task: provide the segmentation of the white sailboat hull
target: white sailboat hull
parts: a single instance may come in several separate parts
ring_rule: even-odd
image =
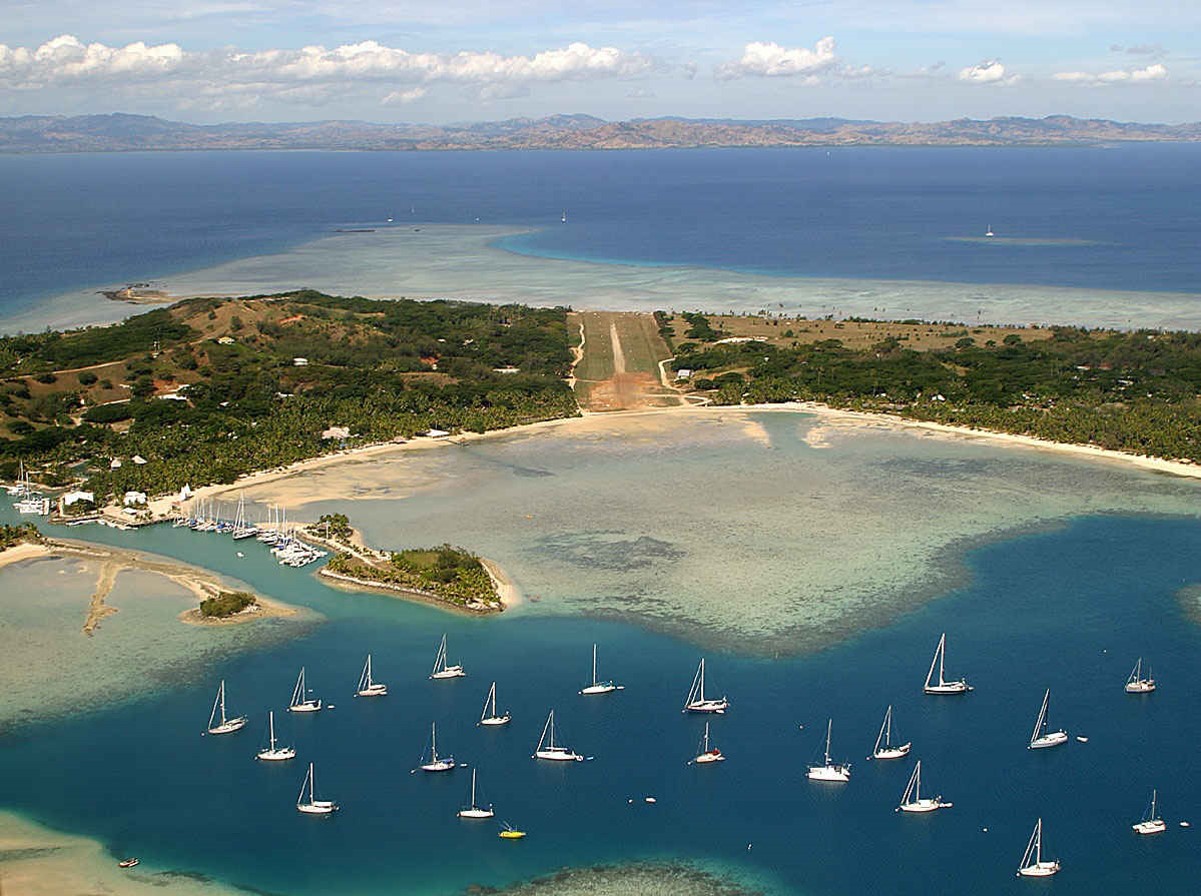
[[[944,682],[937,684],[925,685],[923,688],[924,693],[932,695],[958,695],[965,694],[971,691],[972,687],[965,682],[967,681]]]
[[[912,743],[905,743],[907,744],[886,747],[876,750],[873,754],[873,758],[879,760],[886,760],[903,758],[908,755],[912,747]]]
[[[444,772],[452,770],[457,766],[453,759],[441,759],[433,762],[427,763],[420,766],[421,770],[428,772]]]
[[[247,717],[238,717],[240,718],[230,719],[220,724],[207,729],[208,734],[219,735],[232,733],[242,729],[247,723]]]
[[[1156,683],[1152,680],[1136,681],[1128,682],[1124,687],[1125,692],[1129,694],[1141,694],[1153,692],[1156,688]]]
[[[1151,835],[1161,833],[1166,831],[1167,825],[1162,819],[1156,819],[1137,823],[1132,826],[1132,830],[1137,834],[1144,835]]]
[[[288,707],[288,712],[299,713],[308,713],[320,711],[323,707],[320,699],[313,699],[293,704]]]
[[[696,756],[694,760],[695,764],[706,764],[724,761],[726,757],[718,750],[714,749]]]
[[[591,685],[579,691],[580,695],[598,695],[612,693],[619,689],[617,685],[611,682],[599,683]]]
[[[1041,861],[1036,863],[1020,868],[1018,872],[1018,876],[1039,878],[1052,876],[1060,871],[1061,867],[1059,861]]]
[[[333,801],[314,801],[310,803],[301,803],[297,804],[297,810],[303,814],[318,815],[327,815],[337,811],[338,807]]]
[[[495,812],[491,809],[471,808],[458,811],[458,817],[470,819],[486,819],[494,817]]]
[[[433,673],[428,677],[432,680],[440,680],[451,679],[460,677],[464,677],[466,673],[461,665],[449,666],[443,669]]]
[[[1063,731],[1050,732],[1031,741],[1028,748],[1031,749],[1044,749],[1058,746],[1067,742],[1069,738],[1067,733]]]
[[[380,683],[374,683],[357,691],[355,696],[362,697],[373,697],[386,696],[388,692],[387,685]]]
[[[266,749],[258,752],[255,757],[259,760],[268,761],[285,761],[295,758],[296,752],[294,748],[278,748],[274,749]]]
[[[511,718],[508,714],[503,716],[497,716],[482,718],[479,722],[480,725],[487,726],[500,726],[508,724],[511,720]]]
[[[582,761],[583,757],[574,753],[571,749],[564,747],[555,747],[551,748],[537,750],[533,758],[553,761]]]
[[[714,713],[723,714],[729,706],[729,702],[724,698],[715,700],[711,699],[693,701],[685,705],[684,709],[688,712],[703,713]]]
[[[951,808],[953,804],[948,802],[942,802],[939,798],[932,799],[926,798],[907,803],[901,804],[899,807],[900,811],[910,813],[927,813],[946,808]]]
[[[845,783],[850,781],[850,770],[848,766],[833,764],[821,766],[812,766],[808,768],[807,778],[814,781],[830,783]]]

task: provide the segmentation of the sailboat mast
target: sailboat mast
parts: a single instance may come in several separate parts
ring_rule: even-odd
[[[276,745],[276,738],[274,730],[273,711],[272,709],[269,713],[269,733],[270,749],[274,752]]]
[[[594,642],[592,654],[592,684],[597,685],[597,644]]]
[[[473,768],[472,773],[471,800],[471,808],[476,809],[476,769]]]
[[[938,651],[939,655],[939,686],[943,685],[945,682],[944,675],[945,653],[945,632],[940,639],[939,647]]]
[[[825,749],[825,765],[830,765],[830,754],[829,750],[830,746],[832,727],[832,718],[828,722],[827,735]]]
[[[222,679],[220,687],[220,692],[219,696],[221,720],[223,726],[226,722],[225,688],[225,681]]]

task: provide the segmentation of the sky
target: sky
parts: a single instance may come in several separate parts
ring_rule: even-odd
[[[0,115],[132,112],[195,122],[349,120],[444,123],[583,113],[613,120],[671,115],[739,119],[834,117],[905,121],[1057,114],[1168,123],[1201,120],[1201,0],[742,0],[443,0],[0,0]]]

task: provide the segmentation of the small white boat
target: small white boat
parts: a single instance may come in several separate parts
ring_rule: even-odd
[[[309,697],[305,676],[305,668],[301,667],[288,708],[288,712],[301,713],[315,712],[322,710],[322,701],[318,698]]]
[[[1157,791],[1153,789],[1152,799],[1148,809],[1142,820],[1132,826],[1132,830],[1138,835],[1151,835],[1165,832],[1167,827],[1166,823],[1159,815],[1157,809]]]
[[[1156,690],[1157,685],[1149,667],[1145,678],[1142,669],[1142,658],[1139,657],[1124,687],[1125,692],[1129,694],[1143,694],[1150,693]]]
[[[704,691],[705,687],[705,659],[701,658],[699,665],[683,708],[683,712],[714,713],[723,714],[729,707],[729,700],[724,696],[718,699],[706,698]]]
[[[372,656],[368,653],[355,693],[355,697],[372,697],[385,696],[388,692],[386,684],[375,682],[372,677]]]
[[[449,665],[447,661],[447,637],[444,633],[441,641],[429,679],[436,680],[449,679],[466,676],[462,665]]]
[[[893,711],[891,703],[887,708],[881,728],[874,746],[872,754],[868,759],[890,760],[904,757],[911,751],[912,742],[896,745],[891,744],[891,727]]]
[[[218,735],[233,733],[243,728],[248,720],[246,716],[227,718],[225,700],[225,683],[223,679],[220,684],[207,727],[207,734]],[[220,719],[217,723],[218,712]]]
[[[335,802],[327,800],[315,800],[314,766],[311,762],[297,799],[296,808],[300,813],[314,815],[327,815],[336,811],[340,808]]]
[[[485,819],[494,817],[494,811],[490,803],[486,808],[477,806],[476,801],[476,770],[473,768],[472,772],[470,804],[468,808],[460,809],[457,814],[459,818],[478,819]]]
[[[1049,748],[1061,745],[1067,742],[1069,738],[1067,732],[1063,730],[1055,731],[1047,731],[1047,716],[1049,704],[1049,689],[1047,689],[1028,745],[1028,749],[1040,749]]]
[[[952,803],[942,801],[941,795],[934,798],[922,798],[920,794],[921,782],[921,760],[919,759],[916,763],[900,803],[895,811],[914,813],[926,813],[952,807]]]
[[[564,209],[561,216],[561,223],[565,224],[568,223],[568,218],[567,213]]]
[[[1088,743],[1089,738],[1086,736],[1077,735],[1075,739],[1080,743]]]
[[[706,764],[724,761],[726,758],[719,749],[712,746],[710,742],[710,731],[709,722],[706,722],[703,735],[698,752],[692,762],[696,764]]]
[[[850,763],[836,763],[831,760],[830,749],[832,726],[832,718],[828,723],[823,764],[809,766],[807,774],[808,779],[821,782],[836,783],[847,783],[850,778]]]
[[[487,726],[500,726],[508,724],[511,720],[511,714],[507,711],[502,715],[498,713],[496,703],[496,683],[494,680],[489,690],[478,725]]]
[[[1017,876],[1028,877],[1047,877],[1052,876],[1061,870],[1061,863],[1057,860],[1043,861],[1042,856],[1042,825],[1041,818],[1039,818],[1027,846],[1017,872]]]
[[[990,238],[995,236],[990,224],[988,225],[986,230],[985,237]]]
[[[584,757],[574,752],[571,748],[556,744],[555,739],[554,710],[552,709],[549,714],[539,741],[532,758],[553,761],[583,761]]]
[[[436,743],[436,723],[431,723],[431,736],[429,756],[429,761],[420,763],[420,769],[431,773],[452,771],[456,766],[456,762],[453,756],[440,757],[437,752]],[[422,759],[425,759],[424,753]]]
[[[284,761],[292,759],[297,755],[294,747],[278,747],[274,726],[273,711],[269,711],[269,746],[256,754],[256,759],[266,761]]]
[[[135,857],[129,857],[118,862],[118,867],[125,869],[135,867],[140,864],[140,860]]]
[[[579,691],[579,695],[595,695],[608,694],[620,690],[624,690],[624,686],[617,685],[613,680],[602,681],[598,680],[597,673],[597,646],[594,642],[592,654],[592,672],[591,683],[587,686]]]
[[[951,681],[945,679],[944,672],[946,636],[944,632],[940,638],[923,689],[924,693],[935,695],[960,695],[971,691],[972,687],[967,684],[966,679]],[[933,678],[936,667],[938,674],[937,682]]]

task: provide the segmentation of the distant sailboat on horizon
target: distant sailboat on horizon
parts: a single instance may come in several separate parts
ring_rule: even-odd
[[[893,709],[891,703],[887,708],[872,754],[868,759],[887,760],[901,758],[907,755],[910,751],[912,746],[911,742],[892,746],[891,739],[891,732]]]
[[[985,238],[990,238],[995,236],[990,224],[986,228]]]
[[[245,726],[248,720],[247,716],[242,716],[234,718],[227,718],[225,699],[225,681],[222,679],[213,706],[207,728],[207,733],[213,735],[221,735],[236,732]],[[219,713],[220,721],[214,724]]]
[[[934,695],[960,695],[971,691],[972,687],[968,685],[965,678],[953,681],[947,681],[944,676],[944,669],[946,645],[946,636],[945,631],[940,637],[923,689],[924,693]],[[939,675],[936,683],[932,682],[936,667]]]

